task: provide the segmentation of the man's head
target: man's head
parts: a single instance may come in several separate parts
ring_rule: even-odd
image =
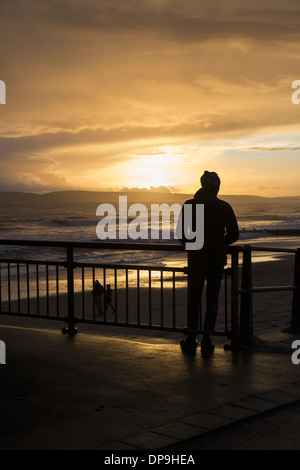
[[[203,175],[201,176],[200,180],[202,187],[205,191],[209,192],[215,195],[217,195],[220,187],[220,179],[217,173],[213,172],[205,171]]]

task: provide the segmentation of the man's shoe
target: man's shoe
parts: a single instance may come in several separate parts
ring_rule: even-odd
[[[201,353],[204,355],[208,355],[214,352],[214,346],[210,337],[211,336],[204,336],[201,342]]]
[[[195,352],[198,345],[198,342],[195,337],[189,337],[181,339],[180,343],[181,349],[187,352],[191,352],[193,353]]]

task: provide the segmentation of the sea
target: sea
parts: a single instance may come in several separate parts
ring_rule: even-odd
[[[62,192],[49,194],[45,197],[41,195],[31,195],[19,193],[3,193],[0,202],[0,238],[13,241],[8,245],[1,245],[1,258],[65,260],[65,250],[52,247],[31,247],[14,245],[14,240],[31,240],[81,242],[96,242],[100,249],[91,249],[75,250],[74,255],[77,261],[89,263],[137,264],[181,267],[185,265],[186,254],[182,253],[164,252],[152,250],[137,251],[130,249],[131,243],[180,243],[174,237],[169,240],[161,239],[151,240],[151,235],[146,239],[124,240],[128,245],[128,250],[101,250],[101,243],[96,232],[97,224],[102,218],[96,215],[99,204],[110,204],[115,208],[118,216],[117,193],[99,193],[99,199],[94,192],[91,197],[87,197],[88,192]],[[234,210],[239,224],[240,237],[236,244],[247,244],[253,247],[265,247],[275,249],[274,253],[261,251],[252,253],[254,261],[273,260],[283,255],[278,249],[300,248],[300,197],[267,198],[251,196],[219,196],[230,203]],[[155,201],[182,204],[189,195],[172,195],[172,199],[163,194],[155,194]],[[133,199],[128,196],[128,201],[133,203],[142,200],[148,211],[148,223],[152,222],[150,216],[153,197],[149,194],[142,199],[138,192]],[[171,224],[171,235],[175,226]]]

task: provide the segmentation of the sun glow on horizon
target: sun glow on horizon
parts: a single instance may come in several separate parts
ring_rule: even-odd
[[[126,176],[127,185],[133,186],[139,188],[147,188],[163,186],[168,187],[173,185],[178,175],[178,166],[181,163],[180,152],[176,149],[169,146],[150,150],[149,153],[134,155],[124,167],[124,172]]]
[[[130,176],[129,174],[130,184],[131,184],[140,188],[144,187],[150,189],[151,186],[168,186],[170,183],[170,179],[168,176],[167,167],[167,163],[162,159],[144,157],[140,159],[135,166],[130,168]]]

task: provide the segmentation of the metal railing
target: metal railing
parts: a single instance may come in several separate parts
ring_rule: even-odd
[[[238,290],[241,296],[240,311],[239,340],[245,342],[252,342],[254,337],[253,330],[253,294],[269,292],[292,292],[291,319],[289,331],[294,332],[300,332],[300,248],[295,249],[262,247],[254,247],[247,245],[240,248],[243,254],[242,267],[241,286]],[[294,265],[293,284],[281,286],[268,286],[254,287],[252,277],[252,252],[263,252],[289,254],[294,254]]]
[[[61,249],[64,260],[56,260],[15,257],[0,257],[0,314],[14,315],[63,320],[67,325],[61,330],[71,335],[76,333],[78,323],[82,322],[173,331],[183,331],[186,323],[188,265],[181,268],[138,264],[118,264],[87,262],[78,262],[74,256],[75,250],[99,250],[99,257],[108,250],[179,252],[184,252],[183,246],[179,244],[98,242],[94,243],[24,240],[0,240],[0,245],[5,246]],[[300,329],[300,250],[261,248],[235,245],[228,248],[229,263],[224,272],[224,294],[222,319],[224,326],[214,334],[227,336],[233,345],[243,342],[251,342],[254,337],[253,330],[253,294],[262,292],[293,291],[291,313],[291,328]],[[286,286],[253,287],[252,278],[252,255],[253,251],[267,251],[295,254],[294,285]],[[103,311],[102,315],[98,315],[96,302],[90,291],[96,279],[100,279],[105,288],[109,284],[113,286],[113,299],[112,306],[105,295],[102,302]],[[202,332],[202,314],[200,310],[200,332]]]
[[[66,321],[67,327],[63,330],[71,334],[75,332],[75,324],[82,322],[111,324],[121,326],[135,326],[149,328],[175,330],[182,328],[179,324],[176,315],[176,285],[178,281],[178,276],[185,277],[185,268],[181,268],[135,264],[119,264],[79,262],[74,259],[74,250],[99,250],[99,259],[104,250],[134,250],[180,251],[181,246],[161,245],[114,243],[101,242],[97,243],[50,242],[30,240],[1,240],[0,244],[21,247],[38,247],[62,249],[63,261],[1,257],[0,262],[1,267],[0,290],[1,313],[61,320]],[[94,298],[91,293],[94,282],[99,278],[105,287],[108,283],[113,283],[115,315],[108,315],[108,305],[104,305],[103,316],[98,316]],[[135,318],[130,294],[134,287],[136,296],[135,311]],[[168,306],[165,301],[166,284],[168,288]],[[153,296],[153,289],[158,290],[160,295]],[[136,276],[136,283],[133,282],[133,272]],[[147,292],[147,305],[145,297]]]

